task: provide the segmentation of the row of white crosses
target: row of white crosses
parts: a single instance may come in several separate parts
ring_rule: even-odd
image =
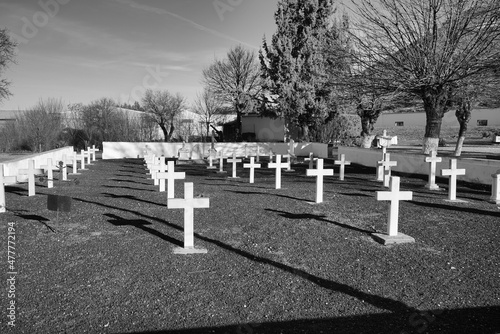
[[[194,243],[194,208],[209,208],[209,198],[194,198],[194,187],[192,182],[184,182],[184,198],[175,199],[175,180],[180,179],[185,179],[185,172],[175,172],[175,165],[174,161],[168,161],[165,166],[165,156],[157,157],[153,154],[147,154],[145,157],[146,166],[150,170],[152,178],[159,180],[158,184],[161,192],[165,192],[165,180],[167,183],[167,207],[170,209],[184,209],[184,242],[183,247],[177,247],[173,249],[174,254],[188,254],[207,253],[207,249],[201,248],[195,248]]]
[[[51,158],[47,158],[47,163],[44,165],[40,165],[40,168],[35,168],[35,159],[28,159],[28,168],[24,168],[18,169],[17,174],[19,175],[7,176],[5,174],[5,166],[0,163],[0,214],[6,211],[5,185],[16,184],[18,180],[18,176],[26,175],[28,180],[28,196],[31,197],[36,195],[35,181],[35,176],[43,174],[47,171],[47,188],[53,188],[54,184],[53,171],[59,169],[61,181],[68,181],[67,164],[68,162],[72,163],[73,170],[72,175],[78,175],[77,162],[77,153],[73,151],[72,160],[67,158],[66,154],[63,154],[62,159],[56,164]],[[90,163],[91,156],[93,161],[96,161],[96,152],[99,151],[94,144],[92,148],[88,147],[88,151],[86,153],[83,149],[80,154],[81,156],[81,166],[80,170],[85,170],[85,165],[84,158],[88,156],[88,162]]]

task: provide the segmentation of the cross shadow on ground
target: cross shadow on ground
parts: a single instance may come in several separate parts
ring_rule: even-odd
[[[305,213],[296,214],[278,210],[270,209],[265,209],[266,211],[271,212],[277,213],[281,216],[287,219],[311,219],[332,224],[344,228],[365,234],[370,235],[376,231],[371,231],[352,226],[334,221],[327,219],[325,219],[326,215],[321,215]]]
[[[152,228],[145,226],[146,225],[152,225],[152,223],[143,219],[125,219],[117,215],[107,213],[103,215],[109,218],[108,222],[116,226],[132,226],[142,230],[156,236],[177,246],[183,247],[183,243],[180,241],[164,234]]]

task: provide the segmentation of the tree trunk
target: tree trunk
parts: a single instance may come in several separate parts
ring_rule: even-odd
[[[423,92],[422,97],[424,104],[424,109],[426,113],[426,123],[425,134],[423,141],[422,152],[427,155],[432,151],[436,151],[437,152],[442,121],[445,112],[448,111],[448,91],[442,87],[440,88],[430,88]]]
[[[164,123],[160,123],[157,125],[159,125],[163,133],[164,137],[164,142],[168,142],[169,140],[168,130],[167,129]]]
[[[458,107],[455,113],[457,119],[460,125],[459,132],[459,137],[455,149],[454,156],[460,156],[462,150],[463,144],[467,130],[468,123],[471,119],[471,115],[472,103],[469,101],[462,101]]]
[[[374,125],[371,118],[369,117],[361,117],[361,124],[362,128],[361,137],[362,138],[361,145],[362,148],[371,148],[371,146],[375,136],[371,134],[374,128]]]

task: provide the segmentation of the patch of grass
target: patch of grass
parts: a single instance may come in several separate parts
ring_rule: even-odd
[[[239,179],[229,179],[200,165],[177,165],[176,170],[187,172],[186,182],[194,182],[195,195],[210,198],[210,209],[195,209],[195,246],[207,248],[209,254],[182,256],[171,252],[183,242],[183,211],[167,209],[167,197],[148,179],[142,161],[135,159],[99,161],[75,178],[79,183],[56,181],[53,190],[39,185],[36,197],[27,197],[27,185],[7,186],[7,213],[1,213],[2,259],[6,259],[7,222],[15,223],[18,276],[16,297],[17,311],[16,330],[20,333],[299,333],[403,333],[442,332],[492,333],[500,329],[497,318],[499,307],[498,255],[500,210],[488,201],[488,189],[476,189],[460,183],[456,196],[469,202],[465,204],[447,203],[445,192],[432,192],[424,189],[425,179],[402,177],[402,190],[414,190],[414,200],[400,203],[400,231],[416,238],[416,243],[389,247],[378,244],[370,237],[373,231],[386,231],[387,203],[375,201],[375,191],[386,190],[374,181],[375,169],[355,165],[346,167],[346,181],[339,181],[337,176],[325,178],[325,203],[309,204],[315,197],[315,178],[305,177],[306,164],[295,164],[293,173],[283,173],[283,190],[274,189],[274,172],[264,168],[256,171],[255,184],[248,184],[247,170],[238,169]],[[45,209],[48,193],[73,197],[72,213],[57,213]],[[183,197],[183,181],[176,181],[175,197]],[[6,292],[4,288],[0,299],[6,304]]]

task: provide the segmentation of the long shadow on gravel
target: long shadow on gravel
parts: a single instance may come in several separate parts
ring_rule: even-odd
[[[258,263],[269,265],[282,271],[305,279],[322,288],[348,295],[359,300],[370,304],[380,309],[402,314],[408,315],[412,312],[417,312],[415,308],[409,306],[402,302],[388,298],[376,295],[356,289],[348,285],[325,279],[308,273],[301,269],[297,269],[270,259],[255,255],[244,250],[238,249],[221,241],[194,233],[195,237],[206,242],[241,256]],[[92,201],[75,198],[75,200],[96,205],[115,210],[132,213],[142,218],[162,223],[177,230],[183,230],[183,228],[162,219],[127,209],[121,208]]]
[[[281,216],[287,219],[313,219],[319,221],[324,222],[348,229],[358,232],[366,234],[371,235],[374,231],[365,230],[345,224],[326,219],[324,218],[327,216],[323,215],[307,214],[308,213],[297,214],[271,209],[265,209],[266,211],[278,213]]]
[[[474,214],[487,215],[494,217],[500,217],[500,211],[497,212],[491,211],[482,210],[473,208],[456,206],[446,205],[442,204],[428,203],[413,201],[409,201],[407,202],[418,206],[420,206],[434,208],[449,210],[454,211],[465,212]]]
[[[227,190],[225,191],[239,194],[251,195],[260,194],[265,195],[274,196],[291,199],[299,201],[310,202],[310,200],[308,199],[294,197],[280,194],[267,193],[263,192],[259,192],[243,191],[239,191]],[[275,189],[269,189],[272,190],[277,190]]]
[[[158,203],[138,198],[136,196],[130,195],[119,195],[108,193],[101,193],[102,196],[103,194],[106,198],[107,197],[118,199],[129,199],[135,202],[141,202],[156,205],[166,207],[168,206],[165,204]]]
[[[375,333],[388,334],[433,333],[449,334],[466,333],[499,333],[500,327],[497,316],[500,312],[500,306],[486,307],[440,310],[427,310],[417,311],[409,314],[404,312],[372,314],[348,317],[305,319],[277,322],[245,323],[216,327],[191,328],[182,330],[166,330],[135,332],[126,332],[130,334],[152,334],[223,333],[227,334],[234,333],[300,333],[371,334]]]
[[[125,219],[118,216],[114,214],[104,214],[105,217],[112,218],[107,221],[116,226],[133,226],[144,231],[156,236],[177,246],[183,247],[183,243],[178,240],[168,236],[154,229],[153,229],[144,225],[152,225],[152,223],[147,221],[143,219]]]

